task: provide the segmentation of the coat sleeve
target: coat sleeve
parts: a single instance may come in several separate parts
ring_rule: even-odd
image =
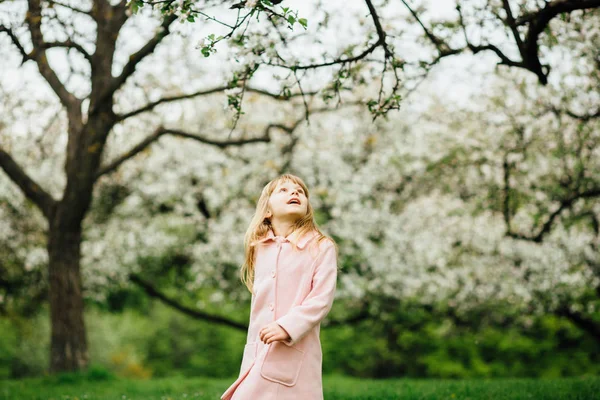
[[[311,290],[302,303],[291,308],[289,312],[275,321],[284,329],[287,331],[290,337],[287,341],[281,341],[286,345],[291,346],[303,338],[306,334],[326,317],[332,307],[335,294],[337,277],[337,256],[335,247],[333,244],[325,248],[320,258],[316,262],[312,278],[312,285]]]

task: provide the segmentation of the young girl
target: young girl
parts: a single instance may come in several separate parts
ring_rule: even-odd
[[[320,340],[320,324],[332,307],[336,288],[338,247],[332,239],[322,234],[316,225],[307,187],[299,177],[289,174],[284,174],[270,182],[263,188],[256,210],[245,237],[245,250],[246,260],[241,270],[241,278],[252,294],[250,320],[239,377],[221,396],[221,400],[323,400],[322,377],[322,352]]]

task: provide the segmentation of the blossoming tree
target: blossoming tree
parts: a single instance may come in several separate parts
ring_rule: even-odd
[[[496,54],[504,65],[526,69],[547,85],[550,70],[539,62],[541,33],[557,16],[599,7],[598,1],[550,2],[540,9],[524,1],[522,15],[514,16],[507,1],[484,9],[460,7],[459,23],[436,25],[406,1],[401,13],[387,3],[378,9],[371,0],[340,12],[337,19],[327,10],[310,19],[276,1],[226,2],[231,8],[219,8],[209,1],[105,1],[72,2],[31,0],[1,5],[5,11],[0,28],[2,38],[12,45],[4,60],[12,71],[27,72],[32,64],[45,86],[28,85],[29,94],[51,105],[21,114],[1,127],[0,166],[13,184],[9,193],[15,198],[15,187],[39,210],[46,241],[49,301],[51,313],[51,371],[74,370],[88,366],[87,342],[83,316],[81,260],[112,260],[108,248],[124,246],[123,258],[112,258],[113,266],[133,261],[136,227],[131,225],[125,241],[112,242],[124,228],[115,223],[113,232],[100,221],[89,221],[107,229],[88,232],[89,240],[84,241],[84,223],[96,196],[128,198],[128,215],[133,216],[143,196],[124,196],[136,182],[127,179],[128,186],[102,183],[122,170],[129,161],[144,154],[162,138],[173,137],[194,141],[230,154],[239,163],[247,163],[249,155],[242,150],[252,145],[254,155],[275,139],[274,132],[288,133],[290,141],[278,149],[290,160],[298,142],[293,133],[309,115],[328,110],[327,104],[364,103],[374,120],[399,107],[401,97],[414,90],[420,81],[443,58],[469,50],[476,52],[488,50]],[[218,59],[220,45],[229,40],[231,62],[223,77],[214,77],[219,63],[202,72],[195,63],[164,65],[153,54],[168,58],[179,36],[194,36],[176,21],[195,22],[198,18],[214,23],[215,29],[197,42],[198,58],[226,62],[227,58]],[[304,112],[283,122],[262,121],[262,126],[242,123],[242,104],[253,96],[262,96],[274,101],[267,106],[277,110],[280,101],[297,100]],[[469,19],[487,18],[480,13],[498,15],[503,29],[510,31],[520,59],[509,57],[494,43],[473,44],[469,32]],[[410,33],[424,34],[431,51],[418,52],[419,43],[402,44],[405,28],[386,23],[383,15],[407,16]],[[235,116],[230,124],[210,118],[211,95],[223,93]],[[34,254],[15,254],[14,262],[44,263],[39,247]],[[328,28],[348,33],[346,43],[326,43]],[[205,217],[212,213],[203,196],[187,198]],[[19,103],[12,107],[9,101],[25,94],[14,87],[5,89],[10,95],[4,108],[27,111]],[[137,183],[155,197],[169,194],[149,181]],[[145,176],[165,181],[177,175],[167,168]],[[24,166],[33,139],[38,145],[29,164]],[[218,214],[220,222],[241,217],[235,213]],[[260,81],[260,73],[272,92],[252,83]],[[147,243],[170,241],[150,236],[143,236]],[[219,192],[205,188],[202,195],[220,196]],[[243,175],[231,174],[229,183],[241,181]],[[179,156],[167,156],[184,168]],[[220,157],[203,150],[200,157]],[[244,200],[233,195],[226,204]],[[46,114],[47,127],[37,123]],[[195,251],[209,252],[201,246],[194,246]],[[177,152],[193,151],[179,145]],[[363,241],[365,251],[374,244]],[[367,185],[358,184],[361,190],[371,190]],[[201,118],[190,118],[201,110]],[[102,236],[104,245],[93,239]],[[54,157],[45,157],[49,148]],[[88,282],[93,283],[94,275],[90,273]],[[154,26],[150,32],[142,24]]]

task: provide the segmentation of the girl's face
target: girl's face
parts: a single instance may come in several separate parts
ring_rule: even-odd
[[[305,193],[301,186],[291,181],[286,181],[279,184],[272,193],[268,201],[269,207],[272,213],[271,219],[290,220],[294,221],[306,215],[308,207],[308,201]]]

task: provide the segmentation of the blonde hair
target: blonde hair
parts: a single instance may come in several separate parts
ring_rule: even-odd
[[[245,235],[244,243],[245,253],[245,261],[241,268],[240,273],[241,280],[247,287],[252,294],[254,294],[253,287],[256,252],[256,246],[251,246],[252,243],[264,237],[272,227],[270,218],[265,217],[269,211],[268,202],[271,195],[278,185],[290,181],[301,186],[307,199],[307,213],[302,217],[295,221],[292,232],[296,237],[292,243],[294,250],[297,250],[297,240],[307,233],[313,230],[317,232],[317,239],[312,241],[315,245],[324,240],[328,239],[332,241],[335,247],[337,255],[338,247],[334,240],[320,231],[314,219],[314,212],[310,203],[309,190],[302,179],[292,174],[282,174],[265,185],[257,202],[256,210],[253,216]]]

